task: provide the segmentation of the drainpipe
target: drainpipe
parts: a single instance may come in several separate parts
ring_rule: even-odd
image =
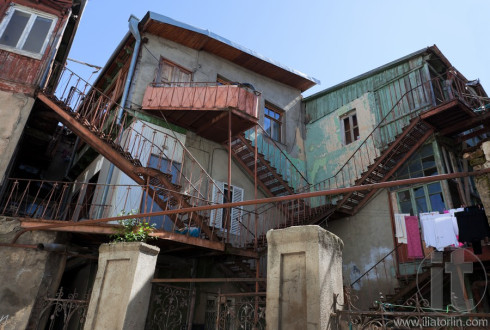
[[[133,53],[127,77],[125,84],[120,106],[119,112],[117,118],[117,125],[120,125],[124,111],[125,104],[127,100],[131,83],[135,68],[141,42],[141,38],[138,27],[139,19],[132,14],[129,19],[129,29],[136,41],[135,42]],[[105,204],[109,190],[109,186],[111,182],[115,166],[111,162],[105,184],[104,191],[103,191],[101,207],[99,209],[97,213],[97,217],[100,218],[103,212],[103,205]]]

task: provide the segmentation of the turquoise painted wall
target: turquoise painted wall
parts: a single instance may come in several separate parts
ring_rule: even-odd
[[[422,56],[418,56],[385,70],[338,88],[334,88],[316,96],[305,99],[306,118],[310,120],[306,127],[306,138],[305,143],[308,180],[312,183],[317,183],[333,176],[339,170],[379,123],[383,120],[379,128],[374,135],[372,150],[381,148],[394,139],[404,126],[408,124],[411,112],[425,110],[432,102],[430,85],[426,83],[430,78],[428,67]],[[355,109],[360,131],[360,139],[348,145],[343,144],[342,129],[340,117],[346,113]],[[358,167],[347,170],[346,177],[355,178],[367,168]],[[360,154],[359,157],[373,157]]]
[[[306,150],[308,180],[313,183],[318,183],[334,175],[339,169],[343,165],[359,146],[365,138],[373,129],[375,122],[375,117],[371,110],[375,108],[375,99],[373,93],[366,93],[356,100],[345,105],[328,115],[308,125],[307,126],[305,146]],[[347,145],[343,144],[342,132],[340,118],[339,117],[355,109],[359,125],[360,139]],[[359,167],[358,171],[362,170]]]
[[[313,96],[305,99],[307,117],[311,122],[319,119],[326,115],[351,102],[367,92],[372,92],[380,88],[393,80],[395,80],[413,70],[424,66],[423,56],[419,56],[412,59],[380,72],[367,77],[363,79],[344,86],[328,89]]]

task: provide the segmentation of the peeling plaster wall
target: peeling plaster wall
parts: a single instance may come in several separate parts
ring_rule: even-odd
[[[0,91],[0,184],[3,180],[7,169],[12,158],[19,140],[32,108],[34,102],[33,98],[21,93],[15,93]]]
[[[203,51],[197,51],[168,40],[149,34],[143,36],[149,39],[140,52],[140,56],[133,79],[129,99],[136,104],[141,104],[145,90],[149,83],[153,82],[158,69],[158,60],[160,56],[185,68],[193,73],[193,82],[216,82],[217,74],[232,81],[252,84],[262,95],[259,102],[259,121],[263,127],[265,100],[277,106],[285,111],[282,132],[284,139],[279,144],[299,170],[304,172],[305,168],[304,124],[304,118],[301,108],[302,93],[296,89],[255,73],[221,58]]]
[[[307,124],[306,130],[306,156],[308,160],[307,165],[308,180],[312,183],[317,183],[333,176],[348,159],[371,132],[375,126],[376,120],[374,113],[375,105],[374,95],[371,93],[366,93],[357,99],[343,106],[331,113],[311,123]],[[359,127],[360,139],[347,145],[343,144],[342,128],[340,117],[355,109]]]
[[[37,326],[38,322],[37,312],[34,308],[38,297],[41,297],[47,293],[53,294],[57,289],[64,267],[65,256],[32,249],[13,247],[0,247],[0,258],[1,262],[0,273],[0,317],[8,315],[6,322],[0,324],[0,329],[4,330],[25,329],[31,316]],[[0,243],[10,243],[20,229],[20,221],[14,218],[0,217]],[[17,243],[35,245],[39,243],[50,243],[55,241],[56,233],[35,231],[25,233],[18,239]]]
[[[336,235],[344,242],[343,257],[343,271],[344,285],[348,286],[378,262],[382,258],[393,250],[394,245],[387,191],[383,189],[354,216],[343,218],[335,221],[329,222],[326,229]],[[384,287],[388,288],[397,286],[396,273],[391,257],[386,260],[386,271],[389,277],[386,281],[383,274],[382,282],[376,282],[377,290]],[[360,296],[360,302],[355,306],[360,307],[369,302],[368,298],[372,288],[369,287],[375,282],[362,281],[353,287],[353,293]],[[369,279],[373,279],[372,275]]]

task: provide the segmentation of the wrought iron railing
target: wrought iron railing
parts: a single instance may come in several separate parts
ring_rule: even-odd
[[[306,187],[310,185],[303,171],[300,171],[288,155],[284,151],[283,149],[260,124],[257,124],[257,137],[255,137],[255,130],[251,129],[245,132],[245,138],[250,141],[253,147],[257,146],[257,152],[264,155],[265,160],[269,161],[271,166],[274,167],[278,174],[280,174],[283,178],[293,190],[295,192],[301,191]]]

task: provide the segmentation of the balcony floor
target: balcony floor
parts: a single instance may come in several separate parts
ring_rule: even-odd
[[[248,115],[240,111],[233,109],[225,111],[221,110],[165,110],[151,111],[151,113],[165,117],[169,122],[194,132],[200,136],[213,141],[220,143],[226,142],[228,138],[228,115],[231,111],[231,132],[233,137],[253,127],[258,123],[258,119]]]
[[[203,137],[222,144],[228,139],[229,125],[229,114],[231,114],[231,135],[235,136],[258,124],[258,100],[259,94],[241,85],[217,85],[213,83],[177,83],[168,85],[150,84],[145,91],[142,109],[151,113],[166,118],[169,122],[190,130]]]

